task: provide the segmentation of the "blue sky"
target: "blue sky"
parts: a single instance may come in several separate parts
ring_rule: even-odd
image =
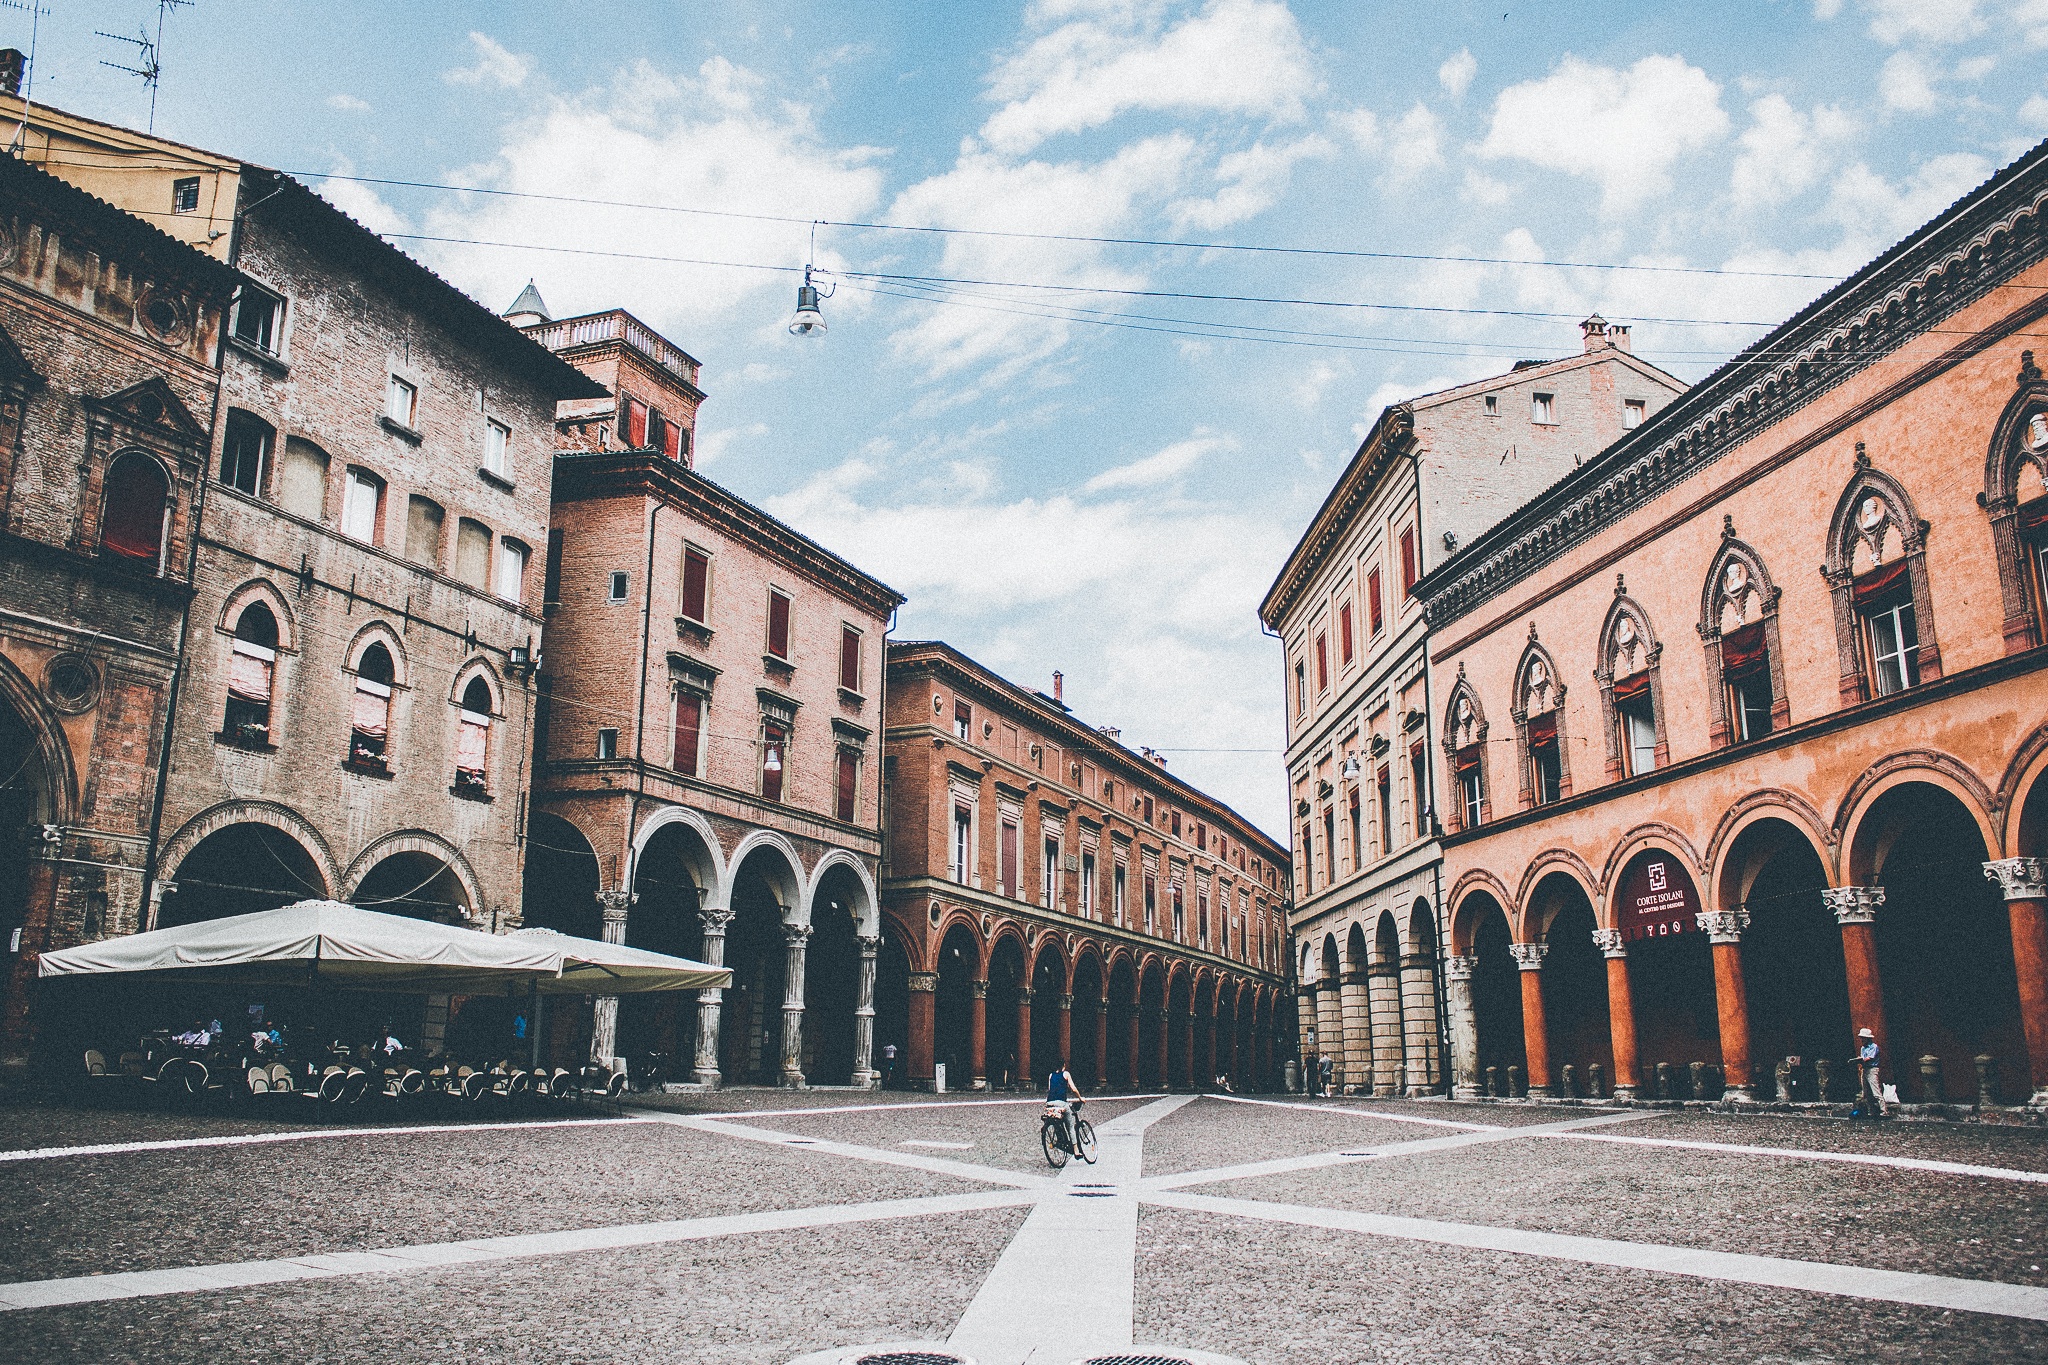
[[[558,316],[623,304],[703,360],[702,468],[910,594],[898,635],[945,638],[1013,679],[1042,688],[1059,668],[1078,714],[1168,752],[1172,768],[1285,837],[1281,660],[1254,607],[1381,405],[1578,345],[1574,319],[1592,310],[1633,325],[1640,354],[1694,380],[1758,331],[1793,309],[2048,133],[2048,0],[1813,0],[1717,5],[1060,0],[1031,4],[296,5],[200,0],[167,22],[158,132],[312,176],[345,174],[714,211],[679,213],[325,181],[333,199],[498,308],[532,276]],[[812,219],[1470,258],[1517,264],[1251,253],[824,227],[815,254],[825,269],[1060,286],[1068,292],[954,285],[941,303],[843,272],[823,339],[784,333]],[[138,83],[96,64],[125,50],[91,33],[155,27],[149,0],[45,0],[35,95],[81,113],[140,125],[148,102]],[[1406,307],[1338,308],[1133,297],[1104,290],[1247,295]],[[27,47],[29,14],[0,8],[0,42]],[[1737,272],[1558,268],[1557,261]]]

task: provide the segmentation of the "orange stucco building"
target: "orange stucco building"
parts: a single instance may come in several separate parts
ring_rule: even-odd
[[[1704,382],[1436,569],[1421,583],[1437,689],[1453,1054],[1460,1093],[1526,1091],[1670,1098],[1848,1098],[1856,1029],[1869,1027],[1884,1047],[1885,1075],[1907,1100],[2016,1102],[2048,1098],[2048,931],[2042,915],[2048,832],[2048,495],[2048,381],[2034,362],[2048,308],[2048,144],[2043,144],[1743,352]]]

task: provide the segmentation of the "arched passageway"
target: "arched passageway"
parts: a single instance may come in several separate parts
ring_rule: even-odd
[[[1164,1089],[1166,1085],[1166,1002],[1163,968],[1156,959],[1146,964],[1140,979],[1138,1014],[1139,1029],[1138,1068],[1140,1089]]]
[[[982,979],[981,949],[977,938],[967,926],[957,923],[946,934],[939,949],[935,990],[935,1062],[945,1068],[945,1085],[948,1090],[972,1089],[975,1080],[974,1051],[974,1016],[978,1002],[974,999],[974,988]]]
[[[1366,1000],[1372,1049],[1371,1083],[1374,1093],[1386,1098],[1403,1094],[1407,1062],[1404,1011],[1401,990],[1401,936],[1391,912],[1382,912],[1374,926],[1374,939],[1366,965]]]
[[[1031,1024],[1031,1060],[1035,1076],[1042,1078],[1063,1062],[1071,1064],[1069,1036],[1072,1027],[1071,1012],[1062,1007],[1066,1000],[1068,987],[1064,959],[1056,948],[1045,946],[1040,948],[1033,967],[1032,982],[1034,997]]]
[[[856,1065],[865,1066],[867,1059],[857,1057],[858,1030],[857,1017],[862,969],[859,924],[866,906],[865,887],[851,868],[839,863],[825,870],[813,894],[805,980],[802,1069],[811,1084],[854,1085]]]
[[[265,910],[329,894],[315,858],[291,835],[271,825],[251,821],[227,826],[202,839],[170,873],[174,890],[164,896],[157,921],[160,929]],[[394,893],[409,888],[401,868],[395,868],[388,884]],[[359,892],[357,904],[366,904]]]
[[[1142,1042],[1142,1030],[1138,1029],[1139,1017],[1137,977],[1128,957],[1119,957],[1111,968],[1108,987],[1108,1083],[1114,1087],[1131,1090],[1139,1088],[1138,1065]]]
[[[878,953],[875,999],[874,1065],[879,1071],[881,1084],[888,1088],[902,1087],[908,1083],[910,1059],[910,959],[893,926],[885,920]],[[887,1051],[891,1046],[895,1049],[893,1060]]]
[[[1103,982],[1099,960],[1091,954],[1080,958],[1075,967],[1072,985],[1070,1068],[1078,1084],[1088,1091],[1099,1090],[1103,1085]]]
[[[569,821],[549,813],[536,813],[530,825],[523,885],[521,915],[524,926],[549,929],[575,937],[602,938],[602,912],[597,899],[600,882],[599,860],[580,830]],[[580,1066],[589,1056],[592,1027],[592,1012],[584,999],[571,997],[544,1003],[541,1012],[543,1060],[553,1066]]]
[[[1583,888],[1572,878],[1559,872],[1542,880],[1531,897],[1534,923],[1544,926],[1541,939],[1547,946],[1542,968],[1542,983],[1552,1071],[1551,1082],[1559,1094],[1588,1095],[1593,1065],[1611,1085],[1614,1069],[1606,967],[1594,938],[1595,920],[1593,908]],[[1572,1068],[1569,1086],[1566,1080],[1566,1066]]]
[[[1717,1069],[1723,1057],[1711,942],[1696,920],[1704,905],[1682,857],[1663,849],[1648,849],[1629,859],[1616,883],[1614,915],[1625,942],[1637,1045],[1640,1093],[1644,1098],[1692,1098],[1690,1064],[1696,1061]],[[1669,1095],[1659,1089],[1660,1063],[1670,1066]],[[1708,1093],[1697,1098],[1716,1098],[1713,1077],[1702,1074]]]
[[[992,1086],[1029,1090],[1035,1083],[1031,1073],[1036,1060],[1030,1054],[1028,1022],[1023,1013],[1028,1000],[1033,1006],[1037,1002],[1025,996],[1024,960],[1021,945],[1014,936],[1006,934],[997,940],[989,955],[987,1007],[987,1063]]]
[[[1360,997],[1363,978],[1354,978],[1349,1000],[1343,988],[1344,964],[1335,936],[1327,933],[1322,940],[1315,996],[1315,1050],[1317,1057],[1331,1059],[1331,1088],[1339,1093],[1360,1079],[1359,1062],[1369,1067],[1370,1041],[1364,1022],[1364,1011]],[[1353,925],[1354,948],[1361,972],[1364,968],[1363,930]]]
[[[1168,1014],[1166,1084],[1175,1088],[1188,1088],[1192,1082],[1191,1062],[1194,1002],[1192,981],[1188,972],[1179,970],[1170,976],[1168,984],[1167,1010]]]
[[[1841,933],[1821,894],[1829,884],[1827,872],[1809,839],[1789,821],[1769,817],[1749,825],[1737,837],[1727,854],[1717,904],[1740,908],[1750,916],[1741,943],[1756,1094],[1763,1099],[1774,1095],[1778,1064],[1796,1057],[1791,1076],[1798,1099],[1815,1099],[1816,1060],[1830,1063],[1830,1089],[1839,1094],[1854,1084],[1854,1071],[1846,1066],[1853,1035]]]
[[[391,854],[374,864],[358,883],[351,901],[359,907],[454,925],[468,925],[474,910],[460,875],[454,868],[452,857],[425,850],[410,850]]]
[[[1512,937],[1505,912],[1493,897],[1477,892],[1465,902],[1473,919],[1471,982],[1473,1016],[1476,1026],[1476,1073],[1472,1083],[1484,1088],[1491,1082],[1496,1094],[1505,1090],[1509,1068],[1526,1068],[1521,988],[1518,968],[1511,951]]]
[[[635,860],[633,889],[635,897],[627,912],[624,941],[631,946],[695,960],[703,959],[703,929],[698,913],[702,904],[701,865],[705,859],[698,833],[683,824],[668,824],[654,832]],[[698,1023],[694,991],[618,996],[616,1051],[636,1066],[658,1057],[662,1075],[675,1080],[691,1074]]]
[[[787,973],[790,939],[786,908],[796,905],[795,872],[781,852],[771,846],[751,851],[733,877],[732,912],[725,943],[725,964],[732,972],[732,984],[725,990],[720,1031],[720,1072],[727,1083],[775,1085],[787,1081],[783,1056]],[[789,1071],[798,1070],[795,1057]]]

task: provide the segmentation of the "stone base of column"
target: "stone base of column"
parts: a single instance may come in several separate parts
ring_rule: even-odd
[[[2024,1106],[2027,1110],[2048,1111],[2048,1086],[2036,1090]]]
[[[880,1082],[880,1074],[874,1071],[864,1070],[855,1072],[852,1077],[852,1084],[855,1088],[866,1089],[878,1089]]]
[[[1634,1104],[1638,1098],[1638,1088],[1633,1085],[1623,1085],[1619,1084],[1614,1087],[1611,1099],[1613,1103]]]
[[[1753,1104],[1758,1103],[1751,1087],[1747,1086],[1726,1086],[1722,1098],[1722,1102],[1737,1104]]]
[[[1558,1098],[1555,1087],[1547,1085],[1529,1085],[1526,1091],[1526,1099],[1533,1101],[1550,1101]]]
[[[692,1073],[695,1084],[707,1089],[717,1089],[722,1087],[722,1072],[716,1068],[695,1068]]]

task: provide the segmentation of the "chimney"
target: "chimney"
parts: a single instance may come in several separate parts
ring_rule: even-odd
[[[1584,352],[1589,354],[1612,344],[1608,336],[1609,327],[1604,319],[1595,313],[1582,322],[1581,327],[1584,338]]]
[[[1625,352],[1631,352],[1630,329],[1627,325],[1609,324],[1608,331],[1609,344],[1615,349]]]
[[[0,93],[18,97],[25,72],[26,60],[24,54],[17,48],[0,49]]]
[[[1096,730],[1108,740],[1114,743],[1120,742],[1121,731],[1119,727],[1111,726],[1099,726]]]
[[[1063,700],[1063,675],[1061,671],[1055,670],[1052,675],[1053,687],[1053,699],[1058,702]]]

